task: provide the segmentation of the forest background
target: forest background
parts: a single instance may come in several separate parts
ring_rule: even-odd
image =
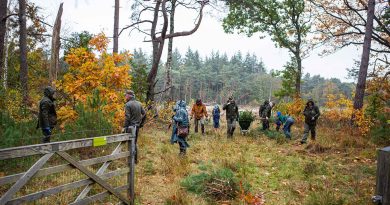
[[[292,190],[293,184],[285,190],[297,205],[303,200],[321,201],[324,194],[326,198],[324,204],[335,199],[344,199],[350,204],[366,203],[369,192],[373,189],[375,149],[390,144],[390,91],[390,75],[388,54],[390,50],[390,13],[388,1],[335,1],[297,0],[275,1],[259,0],[255,1],[245,0],[240,3],[235,1],[190,1],[184,4],[180,1],[134,1],[131,27],[151,38],[144,41],[151,43],[153,50],[150,54],[142,49],[118,51],[119,28],[114,26],[114,34],[77,32],[66,36],[59,34],[58,23],[46,22],[38,6],[28,1],[1,1],[0,9],[3,15],[0,26],[0,36],[5,42],[1,44],[0,129],[0,148],[39,143],[42,131],[36,129],[38,105],[45,87],[51,85],[57,88],[57,109],[59,124],[54,130],[53,141],[65,140],[118,133],[123,123],[124,90],[133,89],[138,99],[146,106],[151,105],[145,132],[148,137],[158,134],[158,139],[162,142],[158,150],[149,149],[152,155],[160,152],[173,154],[173,149],[165,145],[169,135],[163,131],[170,122],[174,100],[185,99],[191,107],[195,99],[200,98],[208,105],[223,104],[229,96],[233,95],[239,106],[256,110],[264,100],[273,100],[276,104],[275,110],[290,113],[296,120],[295,139],[302,133],[303,121],[302,111],[308,98],[313,98],[320,107],[322,113],[318,128],[322,136],[320,141],[306,147],[289,150],[287,154],[295,156],[290,162],[292,166],[299,160],[304,170],[294,170],[314,177],[306,184],[305,179],[298,178],[304,194]],[[281,69],[271,70],[264,63],[261,56],[238,51],[230,57],[223,52],[212,52],[201,57],[199,52],[189,47],[185,53],[169,45],[169,41],[181,35],[191,35],[201,23],[203,7],[221,5],[228,7],[228,14],[222,23],[226,33],[239,32],[250,36],[258,33],[269,36],[278,47],[288,50],[290,55],[287,63]],[[324,53],[330,54],[347,46],[363,47],[362,59],[356,62],[356,66],[349,69],[350,77],[355,83],[343,82],[336,78],[326,79],[321,76],[303,72],[302,62],[310,51],[318,45],[328,46]],[[257,149],[254,145],[279,148],[272,151],[280,153],[290,145],[276,132],[263,133],[254,126],[253,139],[243,138],[243,147],[226,143],[226,150],[254,149],[248,155],[256,154]],[[193,29],[188,32],[171,31],[173,20],[167,20],[174,15],[173,2],[199,13]],[[242,167],[235,166],[225,155],[226,160],[215,164],[234,171],[244,178],[260,167],[247,162],[245,157],[240,158]],[[323,153],[337,157],[340,153],[345,154],[345,161],[341,165],[336,161],[331,161],[325,166],[313,155],[314,164],[301,156],[302,152],[314,154]],[[327,185],[347,190],[352,180],[357,187],[363,187],[367,193],[363,195],[356,189],[339,193],[315,193],[315,189],[328,190]],[[155,168],[148,174],[178,173],[184,180],[193,180],[186,173],[168,168]],[[357,180],[337,176],[338,171],[329,171],[340,165],[345,173],[358,169]],[[161,159],[153,155],[139,172],[146,173],[154,160],[181,164],[169,158]],[[311,186],[313,181],[322,181],[321,176],[332,177],[331,184]],[[199,136],[193,135],[194,143],[211,152]],[[351,165],[348,160],[356,156],[361,157],[363,165]],[[152,138],[145,137],[140,143],[147,147],[154,145]],[[139,19],[143,11],[148,12],[149,20]],[[168,44],[167,61],[163,55],[164,43]],[[203,168],[208,159],[203,159],[195,165]],[[143,22],[153,25],[150,27],[138,27]],[[174,181],[182,187],[186,187],[185,182]],[[274,191],[282,185],[271,184]],[[260,187],[257,180],[253,179],[254,186]],[[214,136],[219,140],[223,134],[218,133]],[[274,166],[261,164],[267,167],[274,170]],[[271,141],[265,140],[262,136],[268,136]],[[282,173],[294,178],[294,174]],[[181,189],[175,190],[185,196]],[[214,152],[216,159],[221,157]],[[253,9],[260,12],[248,12]],[[273,180],[265,176],[264,180]],[[308,194],[315,194],[311,199]]]

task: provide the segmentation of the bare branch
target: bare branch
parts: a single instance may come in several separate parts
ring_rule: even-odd
[[[187,36],[192,34],[197,31],[199,27],[202,20],[203,14],[203,10],[204,6],[209,2],[207,1],[202,1],[199,13],[199,17],[198,21],[195,25],[195,26],[192,30],[188,31],[176,32],[172,34],[170,34],[163,36],[158,37],[156,40],[161,40],[162,38],[166,39],[171,38],[182,36]]]
[[[121,30],[118,35],[119,37],[123,31],[134,26],[144,23],[154,23],[152,21],[148,20],[142,20],[144,21],[140,21],[127,26],[121,29]]]

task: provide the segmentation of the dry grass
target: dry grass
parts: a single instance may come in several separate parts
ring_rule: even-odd
[[[317,200],[339,200],[344,204],[370,204],[370,196],[374,193],[376,164],[375,165],[376,148],[365,139],[360,137],[349,137],[348,130],[335,130],[322,126],[318,127],[318,134],[316,143],[309,141],[309,145],[298,145],[302,132],[302,126],[297,125],[292,128],[293,140],[279,143],[274,139],[270,139],[255,129],[257,122],[252,125],[252,133],[246,136],[240,136],[238,127],[235,133],[234,140],[226,139],[225,123],[221,122],[222,128],[216,132],[208,124],[206,136],[191,133],[189,137],[190,146],[186,158],[178,157],[179,149],[178,144],[170,145],[171,130],[165,130],[163,125],[157,126],[141,130],[139,141],[139,163],[136,167],[136,197],[137,204],[164,204],[179,205],[192,204],[197,205],[218,203],[199,195],[189,192],[180,185],[182,180],[186,177],[207,170],[213,170],[221,168],[230,168],[239,180],[251,184],[252,194],[264,194],[265,204],[310,204]],[[75,170],[43,179],[34,181],[24,188],[20,194],[24,194],[84,178],[84,176]],[[65,204],[71,202],[81,189],[71,192],[65,192],[50,198],[39,201],[38,204]],[[122,176],[108,181],[113,185],[118,186],[126,183],[126,177]],[[240,199],[230,201],[219,202],[219,204],[244,204]],[[96,185],[91,193],[97,193],[104,190]],[[124,166],[124,162],[113,165],[111,169]],[[110,197],[106,202],[110,200],[114,203],[116,197]],[[108,154],[111,150],[106,150],[104,154]],[[90,169],[96,170],[97,166]],[[327,194],[322,196],[325,190]]]

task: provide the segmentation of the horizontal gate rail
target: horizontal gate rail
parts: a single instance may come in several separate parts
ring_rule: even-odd
[[[15,158],[43,154],[51,153],[59,151],[64,151],[78,148],[82,148],[89,147],[93,146],[93,142],[94,138],[84,138],[86,139],[81,139],[50,143],[34,145],[23,146],[3,149],[0,150],[0,160],[10,159]],[[129,134],[119,134],[117,135],[105,136],[107,144],[118,142],[127,141],[131,138]]]

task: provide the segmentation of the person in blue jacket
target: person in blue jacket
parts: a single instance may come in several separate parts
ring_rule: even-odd
[[[275,120],[276,126],[276,131],[279,131],[282,124],[283,125],[286,121],[286,116],[282,115],[283,114],[279,111],[277,111],[276,122]]]
[[[291,140],[291,127],[294,123],[294,120],[292,116],[289,116],[288,114],[285,116],[286,120],[284,124],[283,130],[286,137],[286,138]]]
[[[218,105],[215,105],[212,112],[213,120],[213,125],[215,130],[217,130],[220,126],[220,122],[219,124],[220,118],[220,109]]]
[[[180,151],[179,155],[183,156],[186,154],[186,150],[189,146],[188,141],[187,143],[186,137],[179,136],[177,132],[178,128],[178,126],[183,127],[187,127],[189,131],[189,123],[188,112],[186,109],[186,102],[182,100],[178,100],[174,108],[175,114],[172,119],[173,121],[173,129],[171,139],[171,144],[178,143],[179,145]]]

